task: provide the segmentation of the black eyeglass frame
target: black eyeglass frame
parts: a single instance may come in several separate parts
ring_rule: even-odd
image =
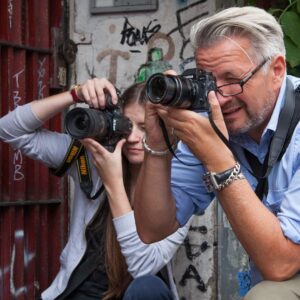
[[[251,72],[238,82],[230,83],[219,86],[217,86],[217,92],[223,96],[224,97],[228,97],[237,95],[243,93],[243,86],[258,72],[269,59],[268,57],[267,59],[265,59],[251,71]],[[236,85],[240,85],[241,89],[241,91],[237,93],[225,94],[222,92],[221,88],[225,86]]]

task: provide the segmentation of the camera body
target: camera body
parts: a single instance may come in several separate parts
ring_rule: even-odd
[[[92,138],[98,141],[102,145],[113,150],[117,142],[122,138],[130,134],[132,130],[132,123],[130,119],[122,114],[121,109],[119,104],[113,105],[110,98],[107,95],[106,108],[102,110],[82,107],[76,107],[68,112],[65,117],[65,128],[67,133],[75,139]]]
[[[204,71],[196,69],[188,69],[180,75],[165,75],[160,73],[152,75],[147,81],[146,86],[146,94],[151,103],[182,108],[203,112],[209,111],[210,108],[207,97],[209,92],[216,89],[216,81],[211,72]]]

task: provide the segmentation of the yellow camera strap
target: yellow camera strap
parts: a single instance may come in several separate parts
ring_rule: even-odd
[[[68,169],[69,169],[72,164],[77,158],[79,155],[80,151],[84,148],[80,141],[75,139],[72,139],[64,158],[61,164],[57,169],[51,168],[50,169],[51,173],[59,177],[63,176]]]
[[[65,173],[70,167],[75,160],[76,162],[77,170],[82,191],[86,194],[87,198],[94,200],[103,192],[104,186],[102,185],[95,195],[91,196],[92,189],[93,187],[93,183],[90,170],[88,156],[84,147],[80,142],[80,141],[76,139],[72,139],[63,161],[60,166],[56,169],[50,167],[50,171],[55,175],[60,177],[64,175]]]
[[[90,196],[93,188],[93,183],[90,170],[88,156],[84,147],[82,147],[77,158],[76,163],[80,182],[80,186],[82,190],[86,195],[89,199],[93,200],[97,198],[103,191],[104,189],[104,185],[101,186],[94,196]]]

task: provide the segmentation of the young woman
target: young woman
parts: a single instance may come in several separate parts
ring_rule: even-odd
[[[109,152],[96,141],[87,138],[82,141],[88,151],[88,156],[93,163],[90,166],[93,183],[92,195],[96,194],[103,183],[106,191],[102,193],[94,200],[89,200],[81,189],[75,164],[68,170],[68,174],[73,178],[75,187],[70,224],[69,240],[60,257],[61,265],[59,272],[49,288],[42,293],[41,299],[91,299],[178,299],[175,285],[172,276],[170,262],[179,245],[183,242],[188,230],[188,224],[166,239],[154,244],[144,244],[138,236],[132,209],[133,205],[132,200],[138,173],[144,158],[144,153],[141,141],[144,133],[145,97],[142,84],[132,86],[125,91],[122,97],[123,113],[130,118],[133,124],[133,130],[126,140],[119,141],[113,153]],[[66,92],[40,100],[18,107],[12,112],[0,119],[0,138],[15,148],[21,149],[28,156],[42,161],[51,168],[59,167],[64,158],[71,141],[70,136],[41,129],[42,124],[50,118],[73,104],[77,97],[90,106],[96,108],[105,108],[105,94],[110,93],[115,104],[117,99],[114,87],[105,79],[93,79],[78,87],[70,92]],[[170,289],[164,284],[163,280],[167,283]]]

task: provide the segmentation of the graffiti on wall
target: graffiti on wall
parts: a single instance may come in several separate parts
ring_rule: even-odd
[[[129,60],[130,56],[129,52],[111,49],[105,49],[105,50],[98,54],[97,56],[97,60],[100,64],[105,57],[110,57],[110,63],[108,79],[114,84],[116,83],[117,69],[118,58],[120,57],[124,59],[125,60]]]
[[[127,17],[125,17],[125,21],[121,33],[121,42],[120,40],[121,45],[127,44],[127,45],[131,47],[134,46],[147,44],[151,37],[161,29],[161,25],[159,24],[151,24],[157,22],[157,18],[151,21],[145,26],[144,25],[142,29],[141,30],[133,26],[132,26]]]
[[[7,3],[8,20],[9,28],[10,29],[12,29],[13,17],[13,13],[14,9],[13,4],[13,0],[9,0]]]
[[[27,293],[29,289],[34,286],[25,286],[27,285],[20,286],[16,286],[15,280],[15,276],[16,266],[21,267],[16,264],[16,257],[23,257],[25,270],[27,269],[31,262],[35,257],[35,253],[28,251],[26,245],[23,253],[20,253],[21,250],[15,245],[22,244],[27,245],[24,242],[24,230],[16,230],[14,236],[15,238],[15,242],[12,249],[10,259],[10,264],[0,269],[0,282],[4,281],[4,277],[9,273],[9,277],[10,295],[16,299],[21,295]]]
[[[192,279],[196,281],[197,285],[197,289],[198,289],[202,292],[206,292],[207,290],[207,289],[204,282],[198,272],[196,267],[194,265],[190,264],[186,269],[186,270],[179,283],[181,286],[185,286],[188,280]],[[184,299],[186,298],[181,298]]]
[[[24,179],[23,166],[23,156],[20,150],[14,150],[13,157],[13,180],[16,181],[20,181]],[[13,78],[14,90],[12,91],[13,97],[13,109],[17,107],[21,101],[22,99],[21,95],[20,94],[20,76],[25,74],[24,73],[24,69],[22,69],[14,74],[12,77]]]
[[[24,161],[22,152],[19,150],[14,150],[13,155],[13,181],[22,181],[25,177],[23,171],[24,167],[23,165]],[[22,98],[20,90],[20,86],[21,76],[25,76],[25,70],[21,68],[21,70],[12,75],[12,80],[14,88],[12,92],[13,106],[14,110],[20,103],[21,105]],[[46,67],[45,69],[46,58],[38,59],[38,68],[37,72],[38,76],[37,85],[38,83],[37,91],[38,95],[38,99],[44,98],[44,90],[46,87],[45,81]]]
[[[181,40],[181,46],[179,52],[179,57],[181,61],[179,68],[183,73],[185,65],[193,61],[194,61],[194,57],[190,56],[186,57],[184,54],[184,50],[185,50],[188,44],[190,44],[189,31],[186,34],[184,30],[186,27],[190,28],[191,24],[200,19],[208,15],[209,11],[207,7],[203,6],[203,4],[207,3],[207,0],[201,0],[193,3],[187,6],[176,11],[177,26],[169,31],[166,35],[169,36],[177,32],[179,33]],[[186,12],[197,11],[196,15],[191,15]],[[198,11],[202,13],[198,14]],[[186,15],[189,18],[185,18]]]
[[[46,63],[46,57],[43,58],[38,60],[38,68],[37,72],[38,76],[37,80],[38,88],[38,99],[40,99],[44,98],[44,89],[46,88],[46,84],[43,82],[45,81],[46,69],[45,65]]]
[[[179,64],[179,68],[180,72],[183,72],[188,64],[193,62],[194,58],[190,51],[187,50],[187,46],[190,45],[189,32],[192,24],[196,21],[208,15],[209,13],[209,0],[200,0],[187,5],[181,2],[180,9],[176,10],[175,14],[176,18],[171,18],[176,20],[176,25],[165,33],[161,31],[163,26],[159,23],[159,19],[153,19],[147,22],[146,24],[138,26],[134,25],[134,22],[127,17],[125,17],[122,27],[119,32],[120,36],[120,46],[130,46],[129,51],[122,51],[121,49],[109,48],[104,50],[97,54],[97,62],[101,63],[105,58],[109,57],[108,77],[115,85],[118,72],[118,59],[129,60],[134,57],[129,54],[137,54],[142,52],[139,47],[147,45],[147,54],[150,48],[163,46],[164,54],[164,60],[171,61],[176,58],[174,53],[178,52]],[[115,33],[116,29],[116,25],[110,24],[109,31],[110,34]],[[140,67],[136,66],[136,70]],[[176,51],[176,47],[179,49]]]
[[[193,232],[194,233],[200,233],[204,237],[204,241],[199,245],[195,245],[191,243],[189,235],[185,238],[183,248],[184,246],[185,259],[180,258],[181,262],[186,262],[187,264],[182,275],[178,277],[179,278],[178,284],[183,287],[187,285],[190,281],[194,281],[198,290],[203,293],[207,291],[207,286],[201,276],[194,262],[199,258],[199,256],[203,253],[209,248],[211,247],[207,241],[206,241],[205,237],[208,231],[206,226],[193,226],[191,225],[189,229],[189,234]],[[180,299],[183,300],[187,298],[183,297]]]

